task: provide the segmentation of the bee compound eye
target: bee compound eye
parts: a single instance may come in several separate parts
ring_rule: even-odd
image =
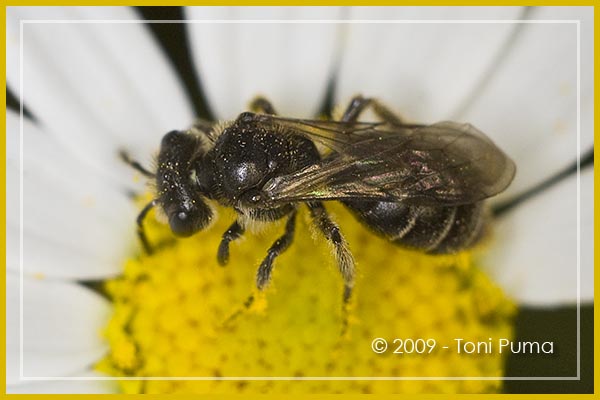
[[[172,213],[169,219],[169,224],[172,232],[179,237],[187,237],[193,235],[207,225],[211,221],[212,214],[209,208],[203,203],[197,203],[197,207],[187,210],[177,210]]]
[[[180,211],[173,214],[169,220],[169,224],[171,229],[176,236],[182,237],[186,237],[191,235],[194,233],[194,229],[193,225],[189,219],[189,214],[183,211]]]

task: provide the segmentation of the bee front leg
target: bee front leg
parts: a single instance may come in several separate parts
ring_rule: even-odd
[[[229,244],[230,242],[239,238],[244,234],[245,230],[243,226],[236,220],[227,230],[222,236],[222,239],[219,246],[217,256],[218,263],[222,266],[224,266],[228,263],[229,259]]]
[[[265,114],[276,115],[277,113],[275,109],[269,100],[261,96],[256,96],[250,103],[249,107],[252,112],[261,113]]]
[[[346,332],[348,321],[348,305],[351,298],[355,280],[355,262],[352,254],[349,249],[346,241],[339,229],[338,225],[331,220],[322,202],[310,202],[307,203],[312,217],[317,227],[333,247],[336,260],[341,274],[344,280],[344,289],[342,298],[343,302],[343,320],[342,335]]]
[[[150,255],[153,253],[153,250],[149,243],[144,229],[143,222],[147,215],[150,210],[156,205],[157,201],[158,200],[154,199],[145,206],[139,214],[137,218],[137,230],[138,236],[146,253]]]
[[[403,125],[403,120],[387,107],[377,100],[372,98],[365,98],[360,95],[358,95],[352,98],[341,119],[341,122],[356,122],[361,114],[369,107],[371,107],[377,116],[382,120],[393,125]]]
[[[274,259],[289,248],[294,239],[296,215],[297,211],[294,209],[289,215],[286,224],[284,234],[275,241],[269,249],[267,255],[261,264],[257,272],[256,283],[258,289],[262,290],[267,286],[271,279]]]

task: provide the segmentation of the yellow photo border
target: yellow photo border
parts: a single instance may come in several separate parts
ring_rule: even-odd
[[[406,2],[390,1],[344,1],[336,0],[327,2],[322,0],[302,2],[268,0],[258,1],[182,1],[178,6],[196,5],[201,6],[291,6],[295,5],[310,6],[337,6],[341,5],[370,6],[522,6],[524,2],[510,1],[477,1],[469,0],[458,2],[439,0],[425,2],[411,1]],[[598,93],[599,83],[598,78],[600,46],[600,36],[598,26],[600,19],[596,9],[597,1],[578,1],[574,3],[535,0],[524,4],[530,6],[594,6],[594,96],[595,106],[594,151],[597,152],[598,124],[600,114],[598,105],[600,99]],[[5,1],[0,10],[3,28],[1,32],[2,38],[1,42],[4,58],[2,65],[2,79],[6,90],[6,7],[13,6],[130,6],[132,2],[122,1],[74,1],[70,0],[59,2],[47,0],[37,1]],[[1,116],[4,128],[4,135],[0,145],[1,149],[0,161],[3,171],[0,177],[2,189],[0,201],[2,208],[6,211],[6,114]],[[594,392],[598,391],[597,384],[600,380],[600,367],[598,362],[600,351],[600,335],[594,335]],[[0,274],[3,296],[1,312],[3,329],[1,335],[4,343],[6,343],[6,274]],[[1,367],[2,372],[3,392],[7,397],[17,396],[23,399],[45,397],[54,397],[58,395],[6,395],[6,362]],[[510,397],[542,399],[562,397],[565,395],[537,395],[511,394]],[[133,2],[138,6],[165,6],[164,2],[152,0]],[[598,232],[600,225],[598,216],[599,206],[594,201],[594,231]],[[314,398],[331,398],[335,395],[308,395],[304,396],[292,395],[287,399]],[[594,331],[600,333],[600,312],[594,308]],[[466,395],[418,395],[419,398],[433,398],[437,399],[452,398]],[[0,235],[3,239],[2,258],[6,264],[6,229],[2,229]],[[594,198],[600,198],[600,178],[594,176]],[[596,273],[594,280],[596,298],[600,284],[600,274]],[[595,245],[594,250],[594,269],[597,270],[599,252]],[[240,397],[232,395],[204,395],[209,398],[219,398]],[[146,395],[132,395],[116,394],[125,398],[147,398]],[[0,224],[6,228],[6,212],[0,215]],[[378,395],[377,398],[393,398],[406,395],[390,395]],[[191,395],[173,395],[176,399],[193,398]],[[491,398],[503,398],[507,395],[498,394],[485,396]],[[69,395],[69,397],[81,398],[100,395]],[[281,395],[260,395],[265,398],[281,398]],[[345,395],[344,398],[351,399],[363,397],[359,395]],[[6,347],[2,345],[1,353],[6,361]],[[1,102],[6,110],[6,97],[2,97]],[[577,396],[592,397],[586,394]],[[193,395],[197,399],[201,395]]]

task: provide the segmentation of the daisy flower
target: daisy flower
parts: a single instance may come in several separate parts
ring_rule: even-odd
[[[7,9],[7,81],[10,92],[23,99],[24,119],[12,108],[7,112],[7,391],[12,393],[185,392],[234,393],[275,392],[488,392],[501,390],[501,380],[438,380],[434,377],[502,377],[506,354],[476,355],[442,350],[442,345],[455,346],[454,337],[477,341],[513,337],[512,323],[517,305],[549,307],[593,300],[593,167],[582,168],[580,185],[576,174],[562,173],[593,148],[592,8],[455,7],[247,8],[213,7],[184,9],[186,20],[304,20],[312,23],[186,23],[187,42],[174,43],[183,49],[188,46],[201,90],[215,119],[233,119],[257,93],[268,97],[282,115],[313,118],[333,104],[344,104],[356,93],[378,98],[410,120],[428,123],[445,120],[469,121],[490,136],[518,164],[518,174],[507,191],[491,201],[500,212],[489,239],[477,249],[446,256],[430,256],[398,248],[368,232],[340,206],[328,203],[348,240],[359,269],[348,338],[340,339],[341,281],[325,243],[312,237],[309,225],[302,214],[294,245],[278,259],[271,287],[227,328],[221,322],[241,305],[253,287],[255,267],[283,227],[279,223],[233,247],[229,267],[218,268],[215,253],[222,233],[235,217],[230,210],[220,209],[217,223],[189,239],[174,241],[167,227],[148,217],[148,236],[159,246],[152,256],[142,253],[135,235],[135,218],[148,194],[143,180],[117,158],[122,149],[148,167],[164,133],[190,126],[197,113],[175,68],[145,24],[123,23],[140,18],[134,9],[105,7],[11,7]],[[376,338],[435,339],[437,348],[429,354],[374,354],[370,344]],[[501,24],[498,20],[579,20],[575,23]],[[330,380],[326,377],[402,377],[388,380]],[[238,377],[292,377],[296,380],[247,380]],[[442,23],[448,20],[491,20],[487,23]],[[429,20],[437,23],[385,23],[396,20]],[[361,23],[322,23],[318,20],[355,20]],[[180,380],[134,378],[180,376]],[[110,23],[84,23],[80,20],[114,21]]]

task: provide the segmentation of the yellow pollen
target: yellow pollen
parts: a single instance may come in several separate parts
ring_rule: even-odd
[[[135,255],[125,261],[122,276],[105,282],[104,289],[114,303],[113,316],[103,332],[111,350],[97,365],[97,370],[113,376],[148,377],[210,377],[216,380],[148,380],[118,381],[124,393],[465,393],[496,392],[502,389],[500,380],[300,380],[292,378],[323,377],[494,377],[504,375],[504,356],[496,351],[486,354],[457,354],[454,338],[461,338],[475,342],[511,338],[515,306],[478,267],[476,250],[448,256],[433,256],[401,249],[372,234],[338,204],[327,204],[342,229],[357,261],[358,274],[353,300],[348,309],[350,314],[348,336],[341,338],[343,282],[327,243],[318,236],[315,241],[307,211],[300,212],[294,244],[276,259],[272,282],[266,291],[259,293],[254,287],[256,270],[269,247],[283,231],[283,221],[274,224],[259,234],[245,233],[244,239],[231,243],[229,264],[223,268],[217,264],[216,253],[222,234],[235,218],[233,212],[221,210],[220,220],[209,229],[186,239],[175,239],[167,227],[155,221],[153,212],[146,220],[148,238],[155,248],[154,255]],[[436,346],[431,353],[393,354],[399,344],[393,339],[434,339]],[[292,377],[288,381],[224,380],[220,377]],[[376,354],[371,347],[375,338],[385,338],[390,346],[384,354]],[[242,306],[251,294],[254,300],[249,308]]]

